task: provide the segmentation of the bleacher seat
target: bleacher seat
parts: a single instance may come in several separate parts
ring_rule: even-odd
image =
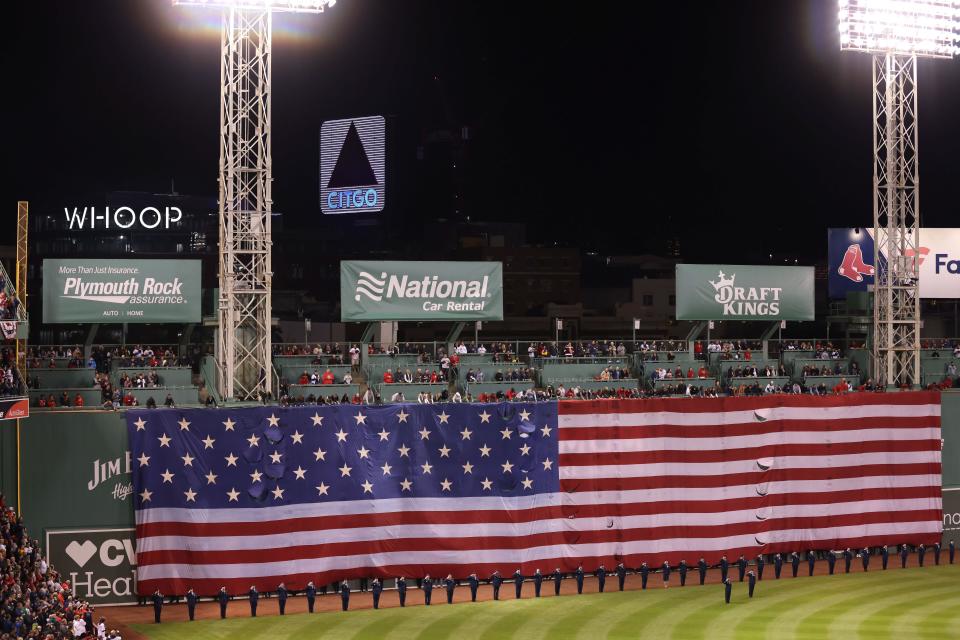
[[[730,360],[720,361],[719,368],[721,375],[725,380],[727,377],[727,373],[730,369],[734,369],[738,367],[742,368],[752,366],[756,366],[761,373],[768,364],[776,369],[779,363],[777,359],[765,359],[761,358],[753,359],[749,361],[737,360]]]
[[[470,353],[472,354],[460,354],[459,357],[461,367],[468,366],[475,366],[479,364],[492,363],[494,362],[494,354],[490,353],[482,354]]]
[[[762,376],[758,377],[732,377],[727,379],[727,386],[732,390],[736,389],[742,385],[751,386],[756,382],[762,390],[771,380],[780,389],[791,380],[788,376]]]
[[[273,362],[274,366],[279,372],[284,366],[303,367],[316,367],[325,366],[332,361],[332,356],[324,354],[319,356],[307,355],[295,355],[291,356],[279,355],[273,355]],[[321,359],[324,364],[310,364],[318,357]],[[349,363],[349,354],[344,354],[344,362]]]
[[[151,396],[159,407],[163,406],[168,394],[170,394],[177,406],[182,406],[199,405],[198,387],[192,386],[166,386],[150,388],[134,388],[124,389],[124,395],[130,394],[134,396],[141,406],[146,406],[147,401]]]
[[[117,385],[121,375],[126,374],[130,379],[140,374],[148,375],[151,373],[157,373],[161,385],[171,387],[182,387],[193,386],[192,371],[191,367],[166,367],[162,368],[140,367],[130,367],[126,368],[118,368],[115,373],[112,379],[113,383]]]
[[[471,366],[460,366],[458,372],[458,378],[465,383],[467,373],[471,368],[474,372],[483,371],[484,377],[483,382],[495,382],[495,376],[498,371],[506,375],[510,371],[530,368],[523,364],[485,364],[479,365],[475,364]],[[532,375],[536,376],[536,370]]]
[[[466,383],[466,391],[476,398],[482,393],[488,394],[501,392],[505,393],[512,388],[515,392],[524,391],[535,388],[535,381],[516,381],[512,382],[498,382]]]
[[[377,388],[382,401],[387,402],[396,393],[402,393],[406,401],[415,401],[418,394],[426,392],[432,395],[439,394],[449,389],[447,382],[441,383],[394,383],[390,384],[380,383]]]
[[[603,369],[609,366],[629,367],[624,364],[615,365],[602,363],[590,364],[558,364],[549,362],[544,364],[540,372],[540,378],[541,386],[551,385],[556,386],[558,382],[568,383],[579,381],[592,381],[601,373]]]
[[[316,397],[321,395],[325,397],[332,395],[336,395],[339,397],[345,394],[352,399],[354,395],[359,394],[360,385],[356,384],[308,385],[291,384],[289,387],[289,393],[290,397],[295,398],[301,397],[306,398],[312,394]]]
[[[806,376],[804,383],[808,389],[812,386],[817,386],[823,384],[828,392],[832,392],[833,388],[840,383],[841,379],[845,379],[854,391],[860,383],[858,376],[842,375],[834,375],[824,376]]]
[[[656,390],[666,386],[674,386],[681,383],[700,388],[711,388],[718,385],[717,384],[716,380],[711,378],[703,379],[696,378],[694,379],[664,379],[654,381],[653,386]]]
[[[296,384],[302,373],[306,372],[308,376],[315,371],[322,376],[328,368],[334,375],[337,383],[342,382],[344,375],[351,372],[352,367],[349,365],[295,365],[285,364],[277,369],[281,379],[286,381],[291,384]]]
[[[38,388],[51,389],[78,388],[93,388],[96,371],[92,369],[29,369],[27,375],[31,380],[35,378],[39,380]]]
[[[585,390],[595,390],[610,389],[615,390],[620,388],[627,389],[634,389],[639,387],[639,379],[635,378],[622,378],[622,379],[606,381],[586,380],[574,380],[562,383],[565,388],[571,388],[578,387]],[[555,388],[559,385],[555,384],[553,385]]]
[[[794,361],[798,359],[812,359],[816,356],[813,350],[785,350],[780,352],[780,358],[789,371],[791,372]]]
[[[56,388],[48,389],[44,388],[36,389],[30,389],[29,394],[31,407],[37,407],[37,402],[41,396],[45,399],[52,395],[59,406],[62,393],[66,391],[72,405],[77,394],[81,395],[85,407],[91,407],[95,408],[100,407],[103,401],[101,391],[99,387],[95,388],[91,386],[83,388]]]

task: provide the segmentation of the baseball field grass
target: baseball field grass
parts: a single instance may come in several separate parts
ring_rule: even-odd
[[[615,579],[607,582],[608,592],[513,600],[511,584],[504,584],[505,600],[470,603],[467,587],[457,589],[457,603],[447,606],[442,590],[434,591],[434,605],[290,615],[248,618],[244,601],[231,604],[233,618],[130,626],[150,640],[213,639],[271,640],[312,638],[433,639],[446,638],[491,640],[513,637],[535,640],[618,638],[693,639],[811,639],[869,640],[960,639],[960,564],[917,570],[861,573],[760,581],[753,599],[748,599],[746,583],[734,583],[731,604],[724,604],[722,585],[674,587],[666,591],[653,579],[649,590],[616,592]],[[422,603],[422,596],[415,590],[408,596],[410,602]]]

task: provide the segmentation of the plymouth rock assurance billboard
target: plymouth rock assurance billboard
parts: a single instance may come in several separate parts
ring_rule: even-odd
[[[62,259],[44,259],[43,264],[43,323],[198,323],[201,319],[201,264],[198,260]]]
[[[341,321],[396,321],[405,320],[428,321],[503,320],[502,262],[444,262],[366,261],[341,261]]]

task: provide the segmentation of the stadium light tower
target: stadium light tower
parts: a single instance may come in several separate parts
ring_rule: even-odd
[[[223,398],[252,400],[272,391],[271,357],[272,273],[271,211],[272,207],[271,105],[272,17],[274,12],[320,13],[335,4],[336,0],[173,0],[174,4],[221,8],[222,13],[220,114],[219,209],[219,269],[218,334],[215,354],[218,371],[218,390]]]
[[[839,22],[841,49],[871,53],[873,57],[873,140],[874,162],[873,196],[875,264],[873,355],[876,383],[890,387],[920,384],[920,314],[918,250],[920,246],[918,150],[917,129],[917,57],[950,59],[960,54],[960,0],[839,0]]]

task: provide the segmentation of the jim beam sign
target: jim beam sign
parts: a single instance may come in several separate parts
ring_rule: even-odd
[[[814,269],[810,267],[759,266],[739,265],[697,265],[681,264],[676,266],[676,316],[678,320],[720,320],[801,321],[814,319]]]
[[[84,529],[48,530],[46,534],[46,547],[49,561],[70,583],[77,596],[96,605],[136,603],[136,553],[134,528],[97,528]]]
[[[199,260],[157,260],[95,259],[43,260],[43,323],[195,323],[200,321],[201,268]]]

